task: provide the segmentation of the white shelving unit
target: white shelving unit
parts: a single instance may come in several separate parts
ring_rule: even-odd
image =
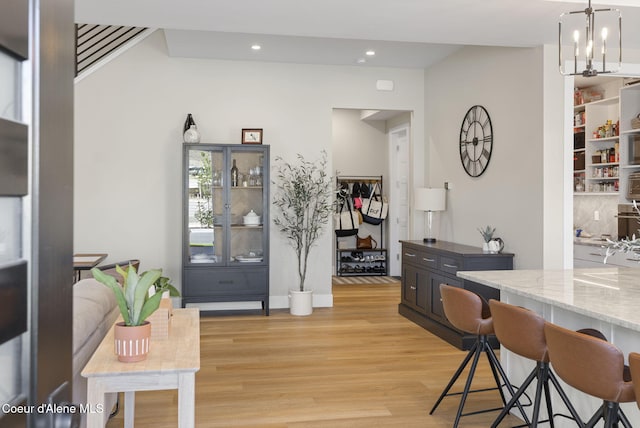
[[[620,182],[619,203],[630,203],[631,201],[626,198],[628,188],[628,178],[631,173],[640,171],[640,165],[633,165],[630,156],[630,144],[632,144],[635,137],[640,138],[640,129],[633,129],[631,126],[631,120],[640,114],[640,84],[623,87],[620,91],[620,174]]]
[[[609,150],[613,151],[619,147],[619,136],[615,135],[610,137],[595,137],[593,133],[595,129],[604,124],[610,119],[614,125],[618,122],[620,115],[620,98],[617,96],[585,104],[585,113],[586,117],[585,128],[585,180],[584,191],[593,194],[617,194],[619,189],[619,163],[618,148],[613,160],[606,156],[598,162],[594,160],[602,151]]]

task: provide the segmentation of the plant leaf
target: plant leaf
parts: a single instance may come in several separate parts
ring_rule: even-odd
[[[161,275],[161,270],[154,269],[143,273],[136,284],[131,284],[134,288],[133,311],[131,319],[132,325],[141,325],[140,316],[142,308],[148,296],[148,291],[149,289]]]
[[[121,314],[126,325],[130,325],[130,319],[127,302],[122,288],[113,276],[106,274],[98,268],[93,268],[91,272],[94,278],[111,289],[113,291],[119,307]]]
[[[139,318],[139,324],[141,324],[154,312],[158,309],[162,297],[161,293],[156,293],[145,301],[144,305],[142,307]]]

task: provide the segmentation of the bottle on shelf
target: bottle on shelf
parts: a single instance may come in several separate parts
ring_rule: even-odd
[[[238,182],[239,178],[238,169],[236,165],[236,161],[237,160],[233,159],[233,164],[231,170],[231,186],[236,187],[238,186]]]

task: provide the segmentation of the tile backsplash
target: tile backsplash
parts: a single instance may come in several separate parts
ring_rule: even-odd
[[[599,237],[604,234],[608,234],[615,239],[617,236],[617,220],[618,196],[614,195],[610,196],[603,196],[581,195],[573,198],[574,226],[574,231],[579,228],[595,237]],[[599,214],[599,220],[594,220],[594,214],[597,210]]]

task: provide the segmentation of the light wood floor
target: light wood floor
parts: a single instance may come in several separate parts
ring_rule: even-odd
[[[273,310],[271,316],[251,315],[216,317],[203,317],[201,324],[201,369],[196,376],[196,427],[256,427],[275,428],[330,427],[334,428],[371,427],[451,427],[458,402],[458,397],[446,398],[432,417],[428,412],[466,353],[458,350],[399,315],[396,310],[400,297],[399,283],[370,285],[334,285],[334,308],[316,308],[310,317],[293,317],[285,310]],[[136,393],[136,427],[173,428],[177,426],[177,391],[159,391]],[[467,410],[498,406],[500,402],[498,392],[492,391],[472,395]],[[492,413],[462,417],[460,427],[488,427],[498,414]],[[483,358],[473,387],[490,387],[492,381],[487,364]],[[122,426],[122,412],[107,424],[109,428]],[[520,421],[510,415],[501,426],[517,425]]]

